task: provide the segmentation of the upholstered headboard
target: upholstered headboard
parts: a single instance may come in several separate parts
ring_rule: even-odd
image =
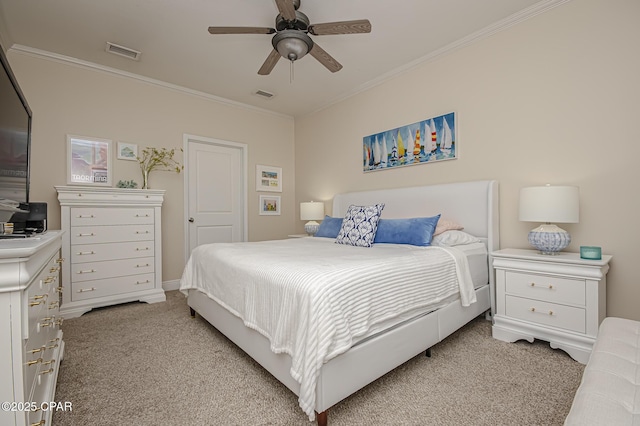
[[[335,195],[333,202],[333,217],[344,217],[349,204],[364,205],[385,203],[381,218],[402,218],[432,216],[439,214],[444,218],[455,221],[463,225],[465,231],[478,237],[487,239],[489,251],[499,249],[499,237],[498,182],[490,180],[412,187],[346,193]]]

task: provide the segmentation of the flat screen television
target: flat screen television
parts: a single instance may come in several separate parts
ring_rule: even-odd
[[[0,70],[0,213],[28,211],[29,192],[31,128],[32,118],[32,113],[10,67],[1,45],[0,48],[0,59],[2,63],[2,70]]]

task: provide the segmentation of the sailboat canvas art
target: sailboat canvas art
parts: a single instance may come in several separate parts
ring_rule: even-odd
[[[397,128],[370,135],[363,138],[363,171],[367,172],[411,165],[430,163],[457,158],[456,127],[456,121],[455,112],[446,114]]]

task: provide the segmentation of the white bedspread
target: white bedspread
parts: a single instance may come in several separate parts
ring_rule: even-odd
[[[431,310],[443,306],[452,295],[460,294],[461,303],[465,306],[475,302],[475,294],[466,258],[459,250],[451,248],[380,244],[365,248],[334,244],[333,239],[315,238],[300,238],[274,241],[203,245],[196,248],[188,261],[181,279],[180,290],[186,294],[188,289],[198,289],[242,319],[247,326],[258,331],[270,340],[272,352],[289,354],[292,359],[291,375],[300,385],[299,404],[310,419],[314,418],[316,381],[322,364],[350,348],[355,339],[368,333],[376,324],[420,307]]]

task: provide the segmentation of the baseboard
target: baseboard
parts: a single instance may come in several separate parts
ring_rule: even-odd
[[[163,281],[162,286],[165,291],[178,290],[180,286],[180,280],[176,279],[177,280]]]

